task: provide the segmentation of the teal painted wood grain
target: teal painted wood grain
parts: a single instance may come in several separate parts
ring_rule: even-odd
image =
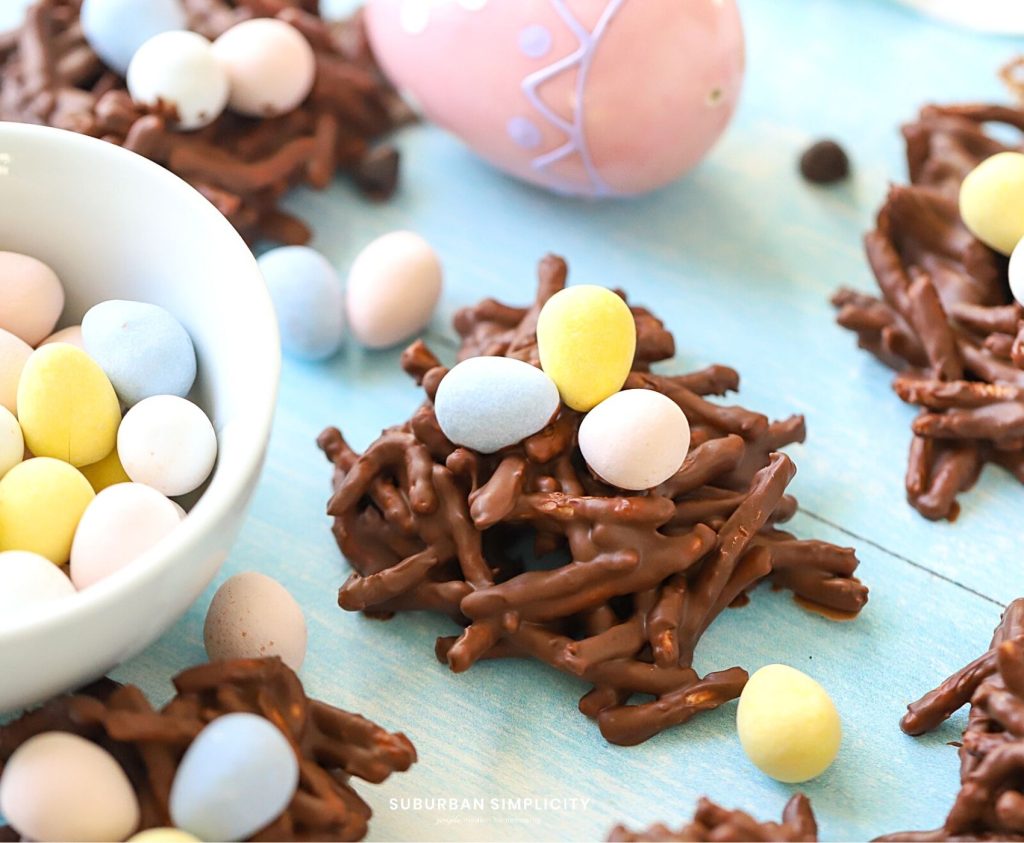
[[[415,228],[435,243],[446,265],[446,293],[428,340],[451,358],[450,313],[486,294],[516,302],[532,297],[535,259],[549,249],[568,257],[574,280],[621,286],[661,315],[678,337],[678,358],[663,367],[675,372],[718,361],[742,372],[741,403],[777,416],[800,411],[808,417],[809,441],[791,450],[800,470],[792,488],[803,504],[794,531],[856,546],[873,596],[859,621],[837,625],[798,609],[786,595],[759,590],[749,607],[728,612],[711,628],[697,654],[701,669],[785,662],[809,671],[831,691],[844,718],[845,738],[839,760],[826,775],[807,785],[826,839],[858,840],[895,829],[938,826],[957,788],[956,751],[944,744],[960,734],[962,715],[934,735],[912,741],[896,727],[904,705],[985,647],[1002,604],[1024,592],[1019,519],[1024,490],[997,470],[988,470],[954,525],[926,523],[904,503],[902,483],[911,414],[889,390],[890,373],[855,349],[852,337],[834,326],[827,296],[840,283],[871,289],[859,242],[889,182],[905,178],[897,126],[926,101],[1003,97],[993,73],[1022,43],[971,35],[925,21],[886,0],[744,0],[749,53],[749,78],[736,122],[708,160],[688,179],[648,198],[600,205],[554,198],[495,174],[438,130],[421,126],[403,133],[404,181],[394,202],[369,206],[341,183],[324,194],[298,193],[291,205],[316,222],[317,244],[342,270],[369,238],[395,228]],[[575,709],[580,684],[536,664],[484,663],[457,677],[433,661],[433,638],[451,629],[444,620],[409,615],[384,624],[343,613],[335,606],[335,590],[346,574],[323,515],[330,470],[312,441],[323,425],[339,424],[358,448],[410,413],[421,394],[398,370],[398,352],[366,353],[352,347],[329,365],[286,364],[271,451],[250,518],[220,577],[254,568],[281,578],[306,608],[311,636],[303,677],[310,692],[408,733],[421,753],[418,766],[380,787],[360,787],[375,809],[371,839],[596,839],[617,822],[683,821],[701,794],[775,819],[792,789],[765,779],[746,762],[735,739],[733,704],[632,749],[610,747]],[[164,699],[170,674],[202,659],[201,626],[213,587],[169,634],[115,674]],[[807,186],[794,175],[795,158],[806,143],[827,134],[846,143],[856,172],[849,185],[831,191]],[[543,797],[577,801],[574,810],[490,810],[491,800]],[[484,799],[484,810],[402,810],[389,800]]]

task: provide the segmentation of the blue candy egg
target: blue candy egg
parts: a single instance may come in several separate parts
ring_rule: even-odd
[[[160,395],[187,396],[196,378],[196,356],[192,342],[186,330],[168,311],[156,305],[122,300],[110,300],[96,305],[87,312],[82,322],[82,337],[86,351],[104,370],[123,404],[130,407],[149,397]]]
[[[169,808],[173,825],[207,841],[237,841],[246,839],[278,817],[292,800],[299,782],[299,767],[294,750],[282,732],[267,719],[251,713],[231,713],[215,719],[201,731],[186,751],[178,768],[170,791]]]
[[[187,28],[187,17],[181,0],[84,0],[81,9],[81,24],[86,40],[107,66],[124,76],[129,64],[137,49],[154,36],[171,30],[182,30]]]
[[[271,296],[280,326],[282,348],[289,354],[311,360],[325,359],[337,352],[344,335],[344,295],[342,282],[334,269],[324,256],[310,247],[291,246],[273,249],[262,255],[258,262]]]
[[[483,453],[493,453],[519,442],[545,428],[560,407],[559,391],[551,378],[538,368],[514,358],[482,356],[470,358],[456,365],[440,382],[434,401],[436,417],[443,432],[451,442]]]

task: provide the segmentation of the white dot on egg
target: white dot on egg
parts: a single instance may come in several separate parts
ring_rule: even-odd
[[[488,1],[486,0],[458,0],[459,4],[465,9],[469,11],[477,11],[483,9]]]
[[[418,34],[423,32],[429,23],[430,13],[430,0],[405,0],[400,9],[399,20],[402,27],[408,34]]]
[[[524,27],[519,33],[518,44],[521,52],[530,58],[539,59],[545,56],[551,50],[553,38],[550,31],[542,25],[535,24]]]
[[[506,128],[509,137],[519,146],[525,149],[534,149],[541,145],[542,139],[541,131],[534,122],[527,117],[517,116],[508,120]]]

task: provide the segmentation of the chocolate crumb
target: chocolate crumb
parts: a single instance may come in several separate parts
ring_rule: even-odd
[[[742,408],[711,403],[704,397],[738,389],[739,374],[723,365],[676,377],[651,373],[650,364],[674,356],[674,338],[651,312],[634,305],[638,351],[624,388],[652,389],[667,395],[685,411],[692,429],[691,450],[677,474],[650,492],[628,493],[600,482],[585,467],[576,440],[582,416],[563,405],[548,428],[494,455],[482,455],[448,442],[437,421],[431,399],[447,370],[421,340],[402,354],[402,367],[426,392],[427,400],[408,422],[388,429],[359,456],[335,427],[324,430],[317,441],[334,467],[334,493],[328,506],[337,543],[355,570],[339,591],[339,606],[382,619],[400,611],[426,610],[446,615],[462,627],[460,634],[438,639],[434,654],[458,673],[484,658],[534,658],[592,685],[578,705],[611,744],[634,745],[739,696],[748,676],[740,666],[699,676],[692,665],[696,644],[718,615],[764,580],[834,613],[857,614],[867,601],[867,588],[853,576],[859,562],[852,549],[798,538],[780,528],[796,511],[796,501],[785,493],[796,467],[779,449],[805,438],[802,416],[776,421]],[[539,365],[535,327],[540,308],[566,284],[568,269],[563,259],[550,255],[539,263],[539,291],[531,307],[513,307],[488,299],[455,315],[455,329],[463,339],[459,359],[480,355],[506,356]],[[538,571],[532,558],[561,553],[565,564]]]
[[[836,142],[832,140],[821,140],[809,147],[801,156],[799,162],[799,169],[801,174],[807,181],[817,184],[830,184],[843,180],[849,175],[850,167],[848,156],[844,149]]]

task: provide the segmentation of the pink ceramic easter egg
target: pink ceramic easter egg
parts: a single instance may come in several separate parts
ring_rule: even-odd
[[[521,178],[560,192],[596,196],[642,193],[670,182],[698,163],[724,130],[737,104],[744,70],[743,34],[735,0],[368,0],[366,15],[370,38],[379,61],[393,81],[412,96],[429,118],[451,131],[489,162]]]

